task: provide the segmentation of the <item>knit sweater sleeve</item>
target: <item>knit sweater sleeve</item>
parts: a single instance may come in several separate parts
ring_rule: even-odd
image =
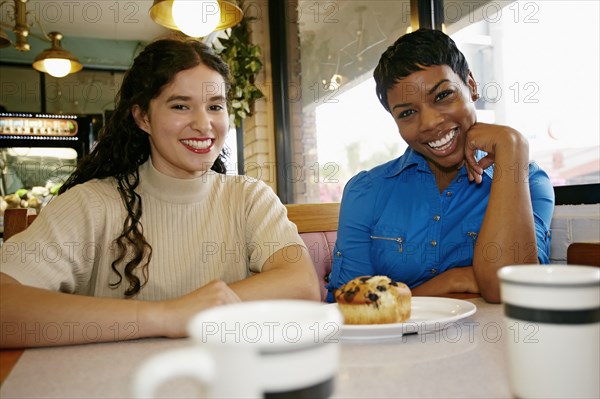
[[[245,203],[246,221],[246,240],[250,264],[250,271],[255,272],[260,272],[263,266],[270,256],[283,248],[285,259],[292,263],[300,256],[299,251],[289,246],[296,245],[306,247],[295,226],[287,217],[287,210],[269,186],[263,182],[251,180],[247,182]]]
[[[98,253],[109,249],[99,239],[99,221],[103,219],[106,211],[102,205],[102,200],[94,188],[94,184],[86,183],[75,187],[55,198],[43,209],[31,225],[24,231],[15,235],[5,242],[0,250],[0,271],[14,278],[22,284],[30,286],[69,293],[88,294],[90,290],[91,276]]]

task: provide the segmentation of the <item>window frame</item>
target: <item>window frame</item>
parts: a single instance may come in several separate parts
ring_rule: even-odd
[[[290,124],[290,109],[289,82],[287,74],[288,54],[286,45],[288,38],[288,33],[285,25],[290,14],[289,6],[297,6],[296,2],[269,1],[270,48],[271,54],[273,89],[273,108],[277,165],[288,165],[292,160],[291,148],[292,136]],[[595,184],[554,186],[556,205],[577,204],[593,204],[600,203],[600,183]],[[443,12],[444,0],[411,0],[411,20],[413,25],[417,22],[430,28],[442,26]],[[285,166],[277,168],[277,195],[284,204],[292,203],[294,198],[293,186],[285,176]]]

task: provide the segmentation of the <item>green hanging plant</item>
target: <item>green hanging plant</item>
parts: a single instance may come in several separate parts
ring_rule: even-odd
[[[254,101],[265,96],[262,92],[255,84],[255,78],[263,65],[260,56],[261,54],[259,46],[251,43],[250,38],[250,31],[248,25],[249,21],[256,18],[244,17],[240,23],[229,30],[226,38],[218,38],[219,45],[217,47],[213,42],[213,47],[227,63],[230,67],[232,79],[231,112],[231,118],[236,127],[240,126],[243,119],[252,114]]]

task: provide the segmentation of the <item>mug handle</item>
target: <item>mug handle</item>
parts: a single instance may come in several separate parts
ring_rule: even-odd
[[[157,390],[163,383],[176,377],[186,376],[194,378],[210,388],[214,383],[217,372],[215,362],[210,354],[205,350],[197,348],[180,348],[182,349],[171,350],[154,356],[147,360],[137,371],[134,377],[133,384],[133,394],[135,398],[153,398]]]

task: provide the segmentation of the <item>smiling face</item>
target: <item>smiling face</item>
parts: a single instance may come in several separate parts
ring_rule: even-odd
[[[166,85],[158,96],[150,101],[149,109],[146,114],[138,105],[133,107],[132,112],[137,125],[149,135],[152,163],[157,170],[166,175],[179,178],[191,178],[196,177],[209,170],[219,155],[224,145],[229,126],[229,120],[226,99],[226,88],[223,76],[201,63],[196,67],[179,72],[170,84]]]
[[[455,175],[464,161],[464,150],[466,133],[477,120],[473,101],[476,97],[476,85],[470,73],[466,85],[448,65],[435,65],[411,74],[397,83],[387,92],[389,109],[396,122],[401,136],[411,148],[425,157],[436,177],[441,175]]]

